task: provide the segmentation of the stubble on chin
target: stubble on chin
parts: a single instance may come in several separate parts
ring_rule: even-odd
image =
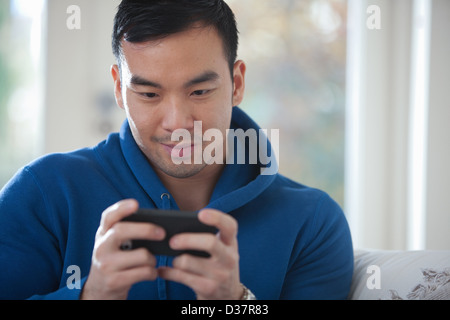
[[[183,163],[179,164],[175,164],[170,157],[166,158],[160,154],[154,154],[147,155],[147,159],[152,167],[157,171],[159,171],[171,177],[175,178],[184,179],[192,177],[196,175],[202,171],[207,165],[206,163],[199,164],[195,164],[191,160],[191,164],[187,164]]]

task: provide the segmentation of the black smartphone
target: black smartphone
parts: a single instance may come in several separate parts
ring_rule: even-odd
[[[122,221],[127,222],[152,223],[163,228],[166,232],[166,236],[164,240],[160,241],[155,241],[135,239],[121,245],[121,250],[131,250],[144,247],[148,249],[153,255],[160,255],[175,256],[186,253],[196,256],[203,257],[210,257],[209,253],[203,251],[193,250],[174,250],[170,248],[169,241],[174,235],[182,233],[208,233],[215,234],[218,232],[217,228],[203,224],[198,219],[198,212],[179,211],[173,210],[147,209],[139,209],[137,212],[123,219]]]

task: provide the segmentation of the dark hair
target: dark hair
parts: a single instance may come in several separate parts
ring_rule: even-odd
[[[122,51],[121,42],[123,39],[132,43],[138,43],[157,39],[186,30],[194,24],[198,22],[205,26],[211,26],[215,27],[223,41],[224,52],[225,56],[229,63],[231,75],[233,75],[234,64],[237,58],[238,40],[238,32],[235,17],[229,6],[222,0],[123,0],[118,7],[114,22],[114,28],[112,38],[112,44],[113,52],[118,62],[120,71],[122,56]]]

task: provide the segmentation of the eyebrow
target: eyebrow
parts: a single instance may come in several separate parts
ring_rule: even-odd
[[[198,84],[206,82],[210,82],[218,80],[221,77],[216,72],[212,71],[207,71],[189,81],[183,86],[186,88],[188,88]]]
[[[154,87],[160,89],[163,87],[159,84],[143,78],[137,75],[133,75],[130,82],[131,82],[131,84],[142,86],[147,86]]]
[[[184,85],[185,89],[201,83],[215,81],[219,79],[221,77],[216,72],[212,71],[207,71],[186,82]],[[137,75],[133,75],[130,82],[135,85],[144,86],[154,87],[155,88],[162,89],[163,87],[161,84],[145,79]]]

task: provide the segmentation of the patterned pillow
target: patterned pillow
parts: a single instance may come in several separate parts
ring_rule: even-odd
[[[348,299],[360,300],[450,300],[450,251],[434,251],[430,250],[418,251],[394,251],[372,250],[355,250],[355,267],[350,295]]]

